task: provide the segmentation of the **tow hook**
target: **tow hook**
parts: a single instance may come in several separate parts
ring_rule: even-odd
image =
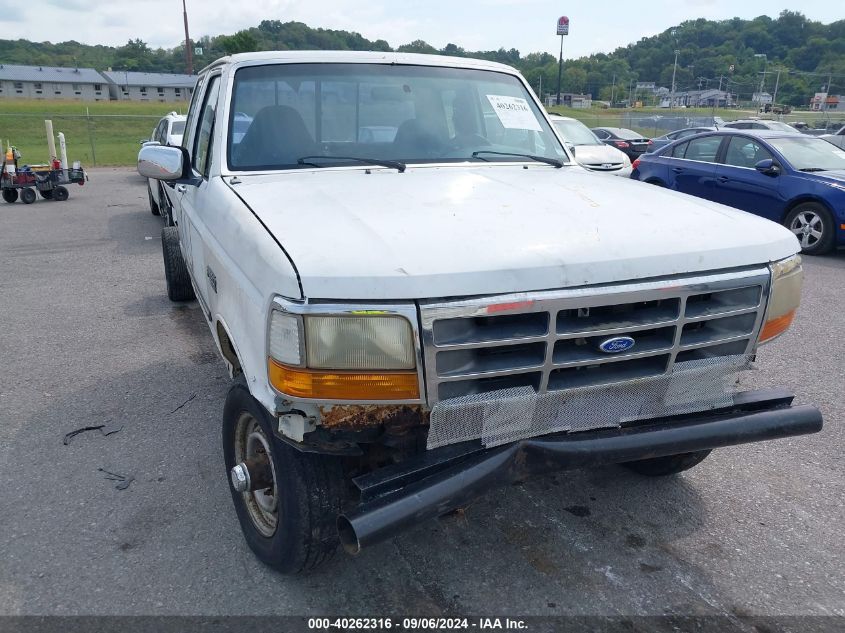
[[[246,460],[236,465],[231,469],[230,474],[231,482],[234,489],[238,492],[246,492],[265,489],[273,486],[273,475],[268,455],[264,454],[257,457]]]

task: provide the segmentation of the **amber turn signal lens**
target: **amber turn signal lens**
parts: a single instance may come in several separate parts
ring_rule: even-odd
[[[268,357],[268,374],[270,382],[278,391],[291,397],[336,400],[407,400],[420,398],[417,371],[349,372],[327,372],[288,367]]]
[[[765,323],[763,327],[759,338],[759,342],[762,343],[772,339],[781,334],[789,328],[795,316],[795,310],[793,310],[779,317],[770,320]]]

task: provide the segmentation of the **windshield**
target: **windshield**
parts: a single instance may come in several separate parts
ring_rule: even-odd
[[[352,160],[387,160],[411,163],[463,161],[526,161],[525,155],[568,161],[568,157],[537,106],[517,77],[503,73],[455,68],[377,64],[277,64],[242,68],[236,72],[230,114],[227,158],[230,169],[248,171],[275,169],[313,169],[313,165],[297,163],[299,158],[319,156],[321,167],[356,164]]]
[[[822,139],[815,137],[809,137],[801,135],[794,138],[782,138],[766,139],[770,144],[775,147],[796,170],[809,170],[813,171],[832,170],[845,170],[845,152],[834,145]]]
[[[604,145],[587,126],[577,120],[553,119],[552,122],[559,134],[568,142],[576,146],[591,145]]]
[[[173,121],[171,127],[171,134],[180,135],[184,133],[185,125],[185,121]]]

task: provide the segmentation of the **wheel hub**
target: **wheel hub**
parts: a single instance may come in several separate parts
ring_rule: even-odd
[[[271,444],[258,423],[249,413],[244,412],[238,422],[236,430],[235,447],[235,459],[238,463],[229,471],[233,489],[242,494],[250,519],[261,534],[267,537],[274,535],[278,522],[278,501],[275,469],[272,460]]]

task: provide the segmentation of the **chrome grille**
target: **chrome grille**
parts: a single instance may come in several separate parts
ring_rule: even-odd
[[[666,374],[678,362],[753,353],[764,313],[770,277],[768,268],[616,285],[457,300],[420,302],[428,403],[432,405],[440,401],[505,389],[528,388],[539,394],[573,388],[617,383]],[[631,336],[636,342],[632,349],[615,355],[599,350],[599,343],[612,336]]]

